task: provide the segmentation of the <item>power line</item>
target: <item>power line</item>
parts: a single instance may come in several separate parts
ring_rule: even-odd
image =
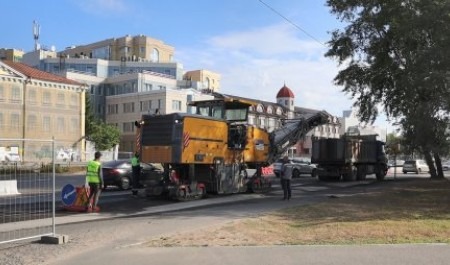
[[[311,38],[320,44],[324,46],[326,46],[325,45],[312,35],[310,34],[305,30],[286,17],[282,14],[266,3],[261,0],[258,1],[268,8],[273,12],[280,16],[281,17],[289,23],[298,29]]]

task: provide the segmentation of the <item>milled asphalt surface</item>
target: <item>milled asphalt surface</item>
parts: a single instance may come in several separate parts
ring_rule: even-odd
[[[182,232],[186,230],[215,225],[286,207],[286,203],[279,200],[281,193],[277,184],[270,196],[254,194],[235,195],[203,200],[152,207],[121,216],[104,213],[81,214],[73,216],[57,217],[58,231],[62,233],[76,231],[87,224],[92,224],[93,229],[88,235],[98,230],[103,242],[95,247],[95,235],[93,235],[94,244],[72,253],[64,246],[45,246],[44,252],[53,250],[55,254],[51,255],[48,259],[44,256],[39,264],[63,264],[67,265],[90,264],[106,264],[110,265],[135,264],[230,264],[237,265],[241,264],[250,265],[273,264],[344,264],[348,265],[371,264],[434,264],[439,265],[450,264],[450,245],[444,244],[385,245],[341,246],[287,246],[239,247],[149,247],[145,244],[149,238],[177,231]],[[314,200],[324,200],[331,194],[335,195],[344,194],[345,190],[334,190],[330,193],[325,190],[318,189],[317,193],[309,193],[315,187],[300,187],[294,194],[294,199],[289,202],[290,206],[305,204]],[[105,224],[118,225],[128,221],[136,223],[140,227],[129,228],[136,230],[131,232],[118,232],[116,237],[107,233],[115,233],[114,230],[102,230]],[[9,264],[7,259],[0,258],[0,265],[20,265],[28,263],[15,262],[13,254]],[[365,192],[371,186],[359,184],[356,188],[359,192]],[[83,239],[74,235],[70,235],[77,246],[83,243]],[[93,223],[88,221],[97,221]]]

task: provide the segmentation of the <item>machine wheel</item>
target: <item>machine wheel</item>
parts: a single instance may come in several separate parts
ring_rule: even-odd
[[[123,177],[120,179],[119,188],[122,190],[126,190],[130,189],[130,179],[127,177]]]
[[[292,173],[292,178],[299,178],[300,176],[300,171],[298,169],[294,169]]]
[[[317,177],[317,170],[315,169],[313,169],[311,173],[311,177],[313,178]]]
[[[380,171],[376,173],[376,177],[377,181],[383,181],[385,177],[384,171]]]
[[[407,174],[407,172],[405,171],[403,171],[403,174]]]
[[[416,172],[416,174],[420,174],[421,173],[421,169],[419,167]]]

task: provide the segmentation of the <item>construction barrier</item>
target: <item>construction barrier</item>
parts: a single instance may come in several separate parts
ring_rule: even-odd
[[[18,192],[17,185],[17,180],[0,180],[0,196],[15,195],[19,195],[20,193]]]
[[[83,186],[79,187],[75,187],[68,183],[65,187],[64,185],[61,195],[62,196],[63,208],[68,211],[75,212],[86,212],[88,208],[89,203],[88,201],[90,192],[88,187]],[[98,212],[99,208],[97,207],[94,211]]]
[[[262,175],[266,176],[268,175],[272,175],[274,174],[273,167],[274,166],[269,166],[267,167],[262,167]]]
[[[55,236],[55,164],[51,157],[54,152],[55,141],[42,139],[24,139],[0,138],[0,147],[5,147],[1,150],[13,150],[18,160],[14,161],[3,161],[0,164],[0,211],[2,215],[0,219],[0,244],[35,238],[42,238],[46,236]],[[33,156],[32,160],[30,159],[36,150],[44,150],[48,153],[50,153],[50,159],[39,156]],[[32,222],[36,224],[31,228],[26,225]]]

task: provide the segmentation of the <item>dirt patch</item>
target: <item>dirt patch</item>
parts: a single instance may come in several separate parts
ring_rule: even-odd
[[[189,233],[171,235],[166,237],[162,237],[149,241],[147,246],[250,246],[273,245],[324,244],[356,244],[387,243],[450,243],[450,182],[446,180],[438,181],[420,180],[406,182],[385,184],[377,191],[354,195],[335,198],[331,198],[327,201],[314,204],[294,207],[285,209],[255,218],[249,218],[231,222],[223,226],[211,228]]]

